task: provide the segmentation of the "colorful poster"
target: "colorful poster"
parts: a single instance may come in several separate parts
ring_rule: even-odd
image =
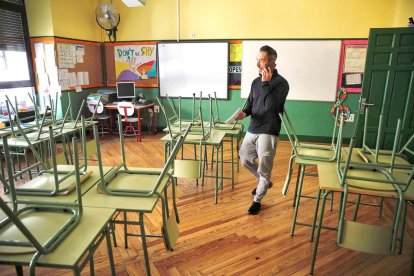
[[[115,65],[116,81],[126,81],[149,80],[157,78],[156,51],[156,45],[125,45],[121,46],[114,46],[115,61]]]

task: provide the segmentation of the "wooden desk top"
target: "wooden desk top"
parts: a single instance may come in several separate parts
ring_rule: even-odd
[[[50,253],[40,257],[37,263],[38,266],[50,266],[66,268],[71,268],[78,263],[79,259],[82,255],[88,249],[91,242],[93,240],[100,234],[103,228],[108,222],[116,209],[94,208],[84,207],[82,216],[79,223],[57,247],[55,250]],[[12,254],[6,255],[0,254],[0,263],[18,262],[24,265],[28,265],[33,257],[33,254]],[[43,228],[43,225],[38,226]]]

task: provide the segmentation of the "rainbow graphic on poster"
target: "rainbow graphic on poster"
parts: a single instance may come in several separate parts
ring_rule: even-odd
[[[156,45],[124,45],[120,46],[114,46],[116,81],[131,81],[144,80],[153,78],[157,78],[156,66]]]

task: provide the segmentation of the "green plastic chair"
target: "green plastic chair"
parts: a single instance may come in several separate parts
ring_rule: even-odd
[[[172,116],[168,117],[169,122],[174,126],[177,126],[185,128],[189,124],[195,125],[199,125],[200,123],[200,118],[196,116],[195,111],[196,113],[196,100],[195,93],[193,93],[192,102],[192,108],[191,119],[184,119],[182,115],[182,106],[181,101],[182,99],[180,95],[178,98],[178,113],[176,110],[175,105],[172,99],[167,95],[166,96],[169,105],[171,110],[172,110],[173,114]],[[201,106],[202,96],[202,92],[200,92],[199,106]]]
[[[408,139],[406,143],[402,146],[400,150],[386,150],[380,149],[382,143],[382,139],[384,130],[384,121],[383,114],[380,114],[379,119],[379,124],[377,130],[376,136],[375,149],[371,149],[367,141],[368,140],[367,136],[368,130],[369,108],[366,108],[365,112],[364,123],[363,142],[362,149],[359,149],[358,152],[363,159],[367,162],[375,164],[390,164],[391,160],[394,160],[393,168],[400,169],[406,169],[410,170],[412,166],[407,158],[407,154],[410,155],[414,155],[414,149],[413,151],[414,143],[414,134]],[[394,138],[393,148],[397,149],[400,142],[402,126],[401,128],[401,118],[397,122],[396,134]]]
[[[27,136],[18,123],[17,125],[21,134],[34,156],[36,163],[13,175],[15,177],[40,165],[42,168],[37,177],[24,184],[16,189],[16,194],[21,195],[54,196],[68,194],[75,188],[75,174],[76,170],[74,166],[60,166],[57,161],[55,147],[55,137],[51,125],[49,128],[49,138],[47,139],[51,157],[51,165],[44,162],[42,157],[33,145],[31,140]],[[83,162],[78,173],[81,175],[81,182],[85,181],[90,176],[90,172],[87,171],[87,165],[86,134],[85,121],[82,117],[81,145],[83,150]]]
[[[343,126],[343,116],[341,116],[339,127],[337,126],[337,122],[340,115],[338,111],[337,111],[334,123],[332,139],[330,145],[323,145],[306,143],[302,143],[297,136],[293,126],[286,110],[282,113],[278,113],[282,124],[285,130],[289,140],[292,146],[291,156],[289,160],[288,171],[284,185],[282,191],[282,195],[286,196],[289,188],[291,176],[293,169],[292,167],[294,158],[300,158],[306,160],[329,162],[336,160],[341,149],[338,142],[342,140]]]
[[[0,250],[1,254],[33,254],[30,264],[30,275],[34,275],[37,260],[43,255],[52,252],[67,236],[78,224],[83,213],[80,185],[80,180],[78,154],[77,150],[74,151],[77,201],[73,203],[65,203],[55,204],[52,202],[40,202],[18,199],[12,178],[7,183],[3,177],[0,178],[4,185],[8,185],[8,191],[12,199],[12,208],[4,200],[0,198],[0,208],[7,215],[0,223]],[[3,139],[3,145],[7,149],[7,139]],[[75,149],[77,142],[75,137],[72,141]],[[8,149],[4,153],[8,155]],[[8,156],[6,156],[6,160],[10,160]]]
[[[355,139],[355,132],[347,151],[346,162],[342,163],[338,161],[335,165],[326,163],[318,166],[320,189],[318,201],[323,190],[322,205],[319,216],[319,220],[314,248],[312,258],[310,274],[313,274],[321,229],[323,224],[324,211],[327,195],[334,192],[339,192],[343,195],[340,208],[340,214],[338,226],[337,244],[342,247],[361,252],[384,255],[392,254],[396,254],[397,243],[399,240],[400,244],[399,254],[402,250],[402,243],[404,239],[404,230],[405,226],[407,202],[414,199],[414,187],[412,184],[414,177],[414,167],[409,171],[402,171],[394,170],[396,147],[394,147],[390,164],[385,165],[360,162],[353,162]],[[396,200],[396,206],[392,222],[388,225],[375,225],[359,222],[354,219],[347,219],[345,215],[347,207],[348,197],[349,193],[360,195],[365,195],[384,198],[388,198]],[[316,221],[316,213],[319,207],[316,207],[314,222]]]

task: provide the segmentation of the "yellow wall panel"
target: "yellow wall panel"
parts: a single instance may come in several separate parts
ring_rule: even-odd
[[[29,29],[29,34],[31,37],[46,36],[53,36],[54,34],[52,18],[51,10],[50,5],[51,5],[50,0],[26,0],[25,3],[26,10]]]
[[[96,41],[100,41],[101,39],[100,29],[96,22],[95,15],[95,9],[99,1],[100,0],[52,0],[51,5],[54,35],[67,38],[79,39]]]

